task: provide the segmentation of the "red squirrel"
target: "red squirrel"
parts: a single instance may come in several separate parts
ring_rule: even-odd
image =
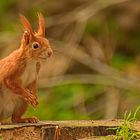
[[[34,107],[36,107],[38,103],[38,100],[36,92],[37,92],[37,76],[40,69],[41,64],[40,62],[44,59],[46,59],[51,56],[53,52],[49,42],[45,37],[45,19],[41,13],[39,13],[38,16],[39,21],[39,25],[38,30],[34,32],[30,23],[25,16],[21,15],[20,16],[21,22],[24,28],[23,37],[22,35],[21,43],[20,47],[9,55],[1,60],[0,61],[0,115],[0,122],[5,119],[10,118],[13,123],[35,123],[39,121],[36,117],[26,118],[21,118],[27,109],[28,105],[30,104]],[[31,78],[27,81],[25,81],[25,77],[29,77]],[[33,73],[29,76],[29,72]]]

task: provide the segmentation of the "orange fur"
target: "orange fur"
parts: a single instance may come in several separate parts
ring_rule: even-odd
[[[37,106],[38,102],[37,96],[36,91],[37,93],[37,74],[39,73],[40,65],[40,61],[42,61],[42,59],[46,59],[52,55],[52,50],[50,46],[49,42],[45,37],[45,22],[44,18],[42,14],[38,14],[39,20],[39,25],[38,32],[34,33],[30,23],[26,18],[25,16],[21,15],[20,16],[21,21],[23,25],[25,31],[24,31],[22,39],[20,48],[11,53],[10,55],[0,61],[0,93],[0,120],[7,119],[5,118],[11,117],[12,121],[15,122],[37,122],[37,120],[35,117],[22,119],[21,117],[27,109],[29,102],[33,107]],[[29,72],[31,72],[31,79],[25,80],[23,79],[29,77]]]

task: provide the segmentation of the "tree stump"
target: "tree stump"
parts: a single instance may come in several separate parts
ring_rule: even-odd
[[[110,120],[92,121],[93,120],[86,121],[82,120],[84,121],[42,121],[38,123],[32,124],[29,123],[19,124],[0,125],[0,140],[90,140],[94,139],[95,140],[105,138],[106,136],[113,135],[115,134],[115,130],[114,130],[110,128],[114,128],[122,124],[124,122],[121,120]],[[139,130],[140,122],[137,122],[135,128],[137,130]],[[96,137],[99,136],[101,137]],[[108,139],[109,140],[109,136]]]

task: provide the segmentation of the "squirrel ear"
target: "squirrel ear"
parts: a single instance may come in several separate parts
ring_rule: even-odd
[[[39,19],[38,23],[39,25],[38,29],[37,34],[41,36],[45,36],[45,20],[44,16],[40,13],[38,13],[38,21]]]
[[[22,39],[22,43],[24,47],[25,46],[29,44],[30,40],[30,33],[28,31],[24,31]]]
[[[25,30],[26,31],[30,32],[30,33],[33,37],[33,31],[30,23],[26,17],[24,15],[20,14],[20,19],[23,26]]]

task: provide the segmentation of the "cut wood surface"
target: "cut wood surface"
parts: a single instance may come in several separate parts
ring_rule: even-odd
[[[85,139],[90,140],[95,139],[93,140],[102,139],[104,138],[101,136],[107,136],[115,134],[115,131],[108,128],[114,128],[122,124],[124,122],[121,120],[106,120],[94,121],[90,120],[88,121],[82,120],[80,121],[40,121],[39,123],[31,124],[28,123],[24,124],[14,124],[0,125],[0,140],[87,140]],[[137,122],[135,128],[138,131],[140,131],[140,122]],[[98,137],[99,135],[100,137],[100,138]]]

